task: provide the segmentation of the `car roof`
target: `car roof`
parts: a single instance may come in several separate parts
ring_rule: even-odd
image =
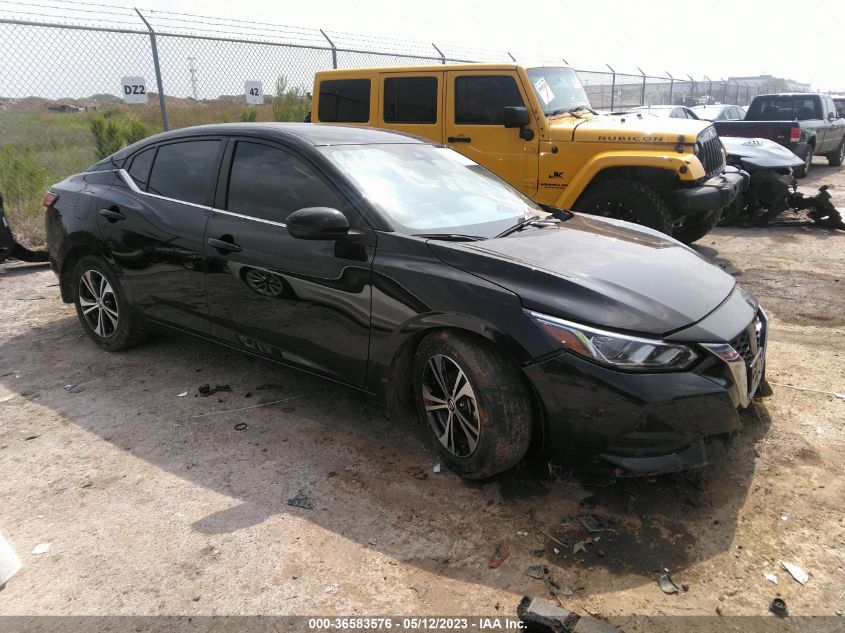
[[[294,144],[312,146],[385,144],[432,144],[428,140],[401,132],[353,126],[301,123],[258,122],[260,123],[232,123],[195,126],[157,134],[124,148],[113,155],[115,159],[122,159],[145,146],[163,141],[220,135],[252,136],[269,140],[285,141]]]

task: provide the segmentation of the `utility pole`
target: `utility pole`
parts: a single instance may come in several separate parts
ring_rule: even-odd
[[[194,101],[197,101],[197,83],[196,76],[195,57],[190,56],[187,58],[189,62],[189,69],[191,77],[192,94]]]

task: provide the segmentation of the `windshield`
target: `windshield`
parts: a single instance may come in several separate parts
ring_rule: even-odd
[[[570,68],[556,67],[538,67],[525,69],[546,116],[555,112],[562,112],[579,107],[590,107],[590,102],[583,87],[574,70]]]
[[[523,220],[535,215],[545,215],[537,205],[484,168],[451,149],[422,144],[386,144],[382,145],[351,145],[319,148],[357,187],[367,200],[392,221],[398,231],[411,234],[449,233],[491,238]]]
[[[693,109],[698,116],[705,119],[715,119],[720,117],[726,108],[723,106],[715,105],[713,106],[702,106],[694,107]]]

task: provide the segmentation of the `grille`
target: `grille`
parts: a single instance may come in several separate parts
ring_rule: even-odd
[[[758,315],[751,324],[730,343],[733,348],[743,359],[747,367],[750,369],[755,357],[763,342],[764,330],[763,323]],[[754,344],[752,345],[752,337]]]
[[[697,142],[698,152],[698,156],[704,168],[708,178],[713,177],[723,172],[725,167],[725,159],[722,149],[722,144],[714,128],[710,126],[700,135]]]

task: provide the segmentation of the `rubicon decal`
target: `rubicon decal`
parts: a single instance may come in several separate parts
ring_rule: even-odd
[[[597,141],[619,142],[664,142],[664,136],[644,136],[640,137],[632,136],[612,136],[600,135]]]

